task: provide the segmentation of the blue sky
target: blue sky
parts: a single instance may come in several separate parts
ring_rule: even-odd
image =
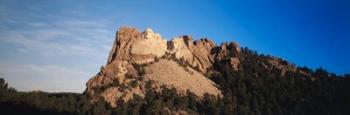
[[[313,68],[321,67],[338,74],[350,73],[350,3],[345,0],[246,0],[239,1],[181,0],[152,0],[144,1],[138,0],[112,1],[66,0],[0,0],[0,76],[6,79],[11,86],[22,91],[35,90],[40,90],[52,92],[82,92],[85,88],[86,81],[98,72],[99,68],[106,63],[108,53],[112,45],[117,28],[121,26],[128,26],[135,27],[141,30],[150,27],[167,39],[185,34],[191,35],[196,39],[203,37],[210,38],[218,44],[225,41],[236,41],[242,46],[246,46],[261,53],[269,54],[283,58],[300,66],[307,66]]]

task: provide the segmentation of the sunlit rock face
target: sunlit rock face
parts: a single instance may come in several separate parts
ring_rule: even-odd
[[[145,32],[140,32],[134,28],[121,27],[117,33],[117,35],[116,39],[114,43],[108,59],[108,63],[111,63],[112,61],[119,60],[125,60],[134,63],[140,64],[149,62],[153,61],[155,57],[160,57],[164,55],[167,50],[167,41],[161,37],[159,33],[154,33],[152,29],[148,28]]]
[[[203,75],[213,70],[210,68],[217,62],[229,61],[233,70],[237,70],[239,63],[238,56],[240,52],[239,44],[235,43],[226,43],[216,47],[215,43],[208,39],[201,39],[193,41],[191,36],[187,36],[187,35],[176,37],[168,41],[161,37],[161,35],[148,28],[145,31],[141,32],[134,28],[125,27],[121,27],[117,32],[115,40],[107,61],[106,65],[102,67],[99,73],[90,79],[87,83],[87,88],[85,93],[94,101],[96,101],[100,95],[115,108],[118,101],[127,101],[133,98],[134,94],[144,98],[146,90],[146,82],[152,81],[152,88],[159,91],[161,87],[176,88],[179,94],[186,95],[186,91],[188,90],[201,97],[206,93],[213,95],[222,96],[221,92],[218,88],[216,84]]]
[[[202,73],[206,73],[207,69],[212,66],[213,62],[213,56],[214,56],[211,52],[211,51],[215,46],[215,45],[212,41],[205,39],[201,39],[196,41],[192,41],[192,37],[188,36],[183,36],[175,38],[174,39],[168,42],[168,49],[171,54],[174,54],[177,59],[182,59],[187,62],[190,66],[197,69],[197,71],[201,72]]]
[[[160,34],[156,33],[155,33],[151,30],[153,29],[147,28],[145,32],[141,33],[142,39],[140,39],[136,41],[132,44],[131,49],[131,57],[135,63],[141,64],[151,62],[157,57],[158,58],[164,55],[167,50],[167,42],[166,40],[161,38]]]

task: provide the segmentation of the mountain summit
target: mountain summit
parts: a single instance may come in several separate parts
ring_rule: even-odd
[[[136,28],[121,27],[118,31],[106,65],[101,67],[100,71],[87,82],[87,88],[83,94],[65,93],[49,93],[37,91],[33,92],[19,92],[8,86],[4,79],[0,79],[0,109],[1,114],[29,114],[100,115],[121,115],[128,114],[137,115],[141,114],[150,115],[156,114],[175,115],[208,115],[275,115],[303,115],[307,114],[328,115],[348,115],[350,111],[350,74],[337,75],[320,68],[313,70],[306,67],[299,67],[280,58],[268,55],[260,54],[247,48],[240,48],[237,42],[227,42],[217,45],[208,39],[201,39],[193,41],[191,36],[185,35],[174,38],[168,41],[162,38],[161,35],[148,28],[141,33]]]
[[[175,88],[180,95],[185,95],[188,90],[199,97],[203,97],[206,93],[217,96],[222,96],[222,93],[219,89],[218,85],[206,77],[212,74],[218,73],[213,67],[214,64],[221,64],[226,65],[233,70],[238,71],[240,62],[239,57],[241,50],[238,43],[233,42],[223,43],[219,46],[216,46],[214,42],[206,38],[193,41],[191,36],[185,35],[173,38],[172,40],[168,41],[162,38],[160,34],[156,33],[148,27],[144,32],[139,32],[136,28],[121,27],[117,32],[114,44],[110,52],[108,60],[106,65],[101,67],[101,71],[87,82],[87,86],[86,93],[94,100],[101,96],[110,104],[115,108],[118,101],[123,101],[125,102],[131,99],[136,95],[144,98],[147,88],[159,91],[163,88]],[[296,71],[296,68],[292,65],[278,58],[272,57],[266,58],[267,64],[262,63],[267,69],[269,64],[270,65],[282,70],[282,74],[287,71]],[[152,83],[152,85],[148,85],[148,81]]]
[[[147,82],[152,82],[151,89],[159,90],[161,87],[176,88],[179,94],[186,94],[187,90],[202,98],[205,93],[221,96],[222,94],[216,84],[204,76],[208,72],[215,60],[223,60],[222,56],[232,55],[233,63],[235,67],[240,62],[234,57],[239,51],[238,44],[231,45],[232,49],[232,52],[227,51],[222,51],[219,56],[214,50],[216,47],[212,41],[206,39],[202,39],[194,42],[190,36],[181,36],[168,41],[162,38],[160,34],[154,33],[152,29],[148,28],[143,32],[140,32],[134,28],[121,27],[118,31],[106,65],[102,67],[99,73],[88,81],[86,93],[93,98],[93,100],[100,96],[104,97],[105,100],[113,106],[116,106],[116,102],[120,99],[127,101],[133,98],[133,95],[137,95],[143,97],[145,96]],[[226,46],[223,46],[224,50],[226,50]]]

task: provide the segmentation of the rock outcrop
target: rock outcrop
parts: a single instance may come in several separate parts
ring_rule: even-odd
[[[240,51],[241,53],[238,43],[232,42],[229,43],[225,42],[220,45],[220,47],[218,47],[216,52],[217,52],[216,56],[215,61],[219,63],[221,62],[226,63],[227,61],[234,70],[238,70],[238,65],[239,67],[240,62],[238,58]]]
[[[182,37],[175,38],[172,40],[168,42],[168,49],[170,53],[171,54],[175,54],[176,59],[182,59],[188,63],[191,67],[196,68],[199,72],[204,73],[206,73],[208,68],[211,67],[214,61],[213,53],[211,51],[215,46],[214,42],[211,41],[207,39],[201,39],[196,41],[192,41],[192,37],[190,36],[180,36]]]
[[[211,51],[216,47],[213,42],[207,39],[201,39],[193,42],[191,36],[181,36],[168,41],[162,38],[160,34],[154,32],[148,28],[144,32],[140,32],[134,28],[122,27],[118,31],[106,65],[102,67],[99,73],[87,82],[87,86],[86,93],[93,101],[97,100],[100,95],[115,108],[118,101],[127,101],[133,98],[134,94],[144,97],[146,90],[145,86],[147,81],[153,81],[153,88],[156,90],[164,86],[169,88],[173,87],[177,89],[178,93],[185,95],[187,90],[188,90],[200,97],[207,93],[214,95],[222,95],[216,84],[204,76],[204,75],[214,62],[215,53]]]
[[[107,64],[108,64],[115,60],[124,60],[133,63],[141,64],[150,62],[154,61],[155,57],[160,57],[164,55],[167,50],[167,42],[166,40],[161,38],[160,34],[156,33],[154,33],[152,29],[148,28],[145,32],[140,32],[134,28],[121,27],[117,33],[117,37],[113,45],[113,47],[110,53]]]
[[[235,71],[239,71],[241,62],[245,61],[244,55],[250,53],[242,51],[238,44],[234,42],[225,42],[218,46],[213,42],[206,38],[193,41],[191,36],[183,35],[168,41],[162,38],[160,34],[154,33],[152,29],[148,28],[144,32],[140,32],[134,28],[122,27],[118,31],[106,65],[102,67],[99,73],[87,82],[87,88],[85,93],[94,101],[101,96],[113,107],[117,106],[116,102],[123,101],[127,101],[133,98],[134,94],[144,98],[147,89],[151,88],[152,90],[159,91],[163,88],[176,88],[179,94],[186,95],[186,90],[190,91],[199,97],[203,97],[206,92],[212,95],[222,96],[221,92],[216,84],[205,76],[216,72],[212,65],[224,65]],[[289,71],[295,72],[297,70],[295,66],[279,58],[268,56],[256,59],[264,67],[271,70],[275,68],[280,70],[282,75]],[[151,81],[151,86],[146,85]]]

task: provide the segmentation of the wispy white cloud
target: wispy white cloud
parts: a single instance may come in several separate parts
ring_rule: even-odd
[[[54,26],[59,24],[38,23],[34,22],[29,23],[30,25],[35,26],[39,26],[39,29],[27,30],[0,30],[0,42],[5,42],[23,46],[24,50],[30,50],[42,54],[46,56],[67,55],[72,56],[101,56],[101,53],[107,52],[104,45],[109,45],[113,40],[112,36],[114,32],[105,27],[101,24],[99,24],[93,21],[68,21],[64,22],[63,21],[61,26]]]
[[[11,85],[20,90],[26,91],[34,89],[55,92],[59,91],[81,92],[85,89],[85,83],[92,75],[87,73],[93,73],[85,70],[92,70],[92,68],[98,68],[104,63],[111,46],[114,36],[113,30],[109,30],[106,26],[100,24],[93,21],[68,20],[63,22],[48,23],[42,22],[28,22],[28,24],[33,29],[29,30],[16,29],[8,30],[0,30],[0,43],[11,44],[18,47],[12,47],[17,49],[18,52],[12,52],[24,55],[36,55],[37,58],[41,58],[47,60],[46,64],[39,66],[29,60],[26,62],[30,64],[12,63],[4,65],[4,62],[0,62],[0,77],[5,77],[11,84]],[[69,65],[57,64],[56,59],[57,55],[64,59],[64,58],[76,60],[76,62],[84,60],[86,62],[91,61],[90,65],[86,64],[80,67],[85,71],[71,69]]]
[[[0,53],[1,59],[7,59],[0,61],[0,77],[4,77],[9,83],[17,89],[25,91],[32,90],[41,90],[55,92],[59,91],[82,92],[85,88],[85,83],[96,71],[100,66],[104,64],[114,39],[115,29],[111,24],[111,20],[107,20],[102,18],[81,18],[90,13],[84,13],[82,4],[79,8],[75,8],[74,13],[70,12],[43,12],[44,6],[39,7],[28,5],[21,5],[17,6],[13,4],[4,3],[0,5],[0,23],[3,27],[0,27],[0,44],[5,44],[17,52],[6,53],[12,56],[3,56],[5,53]],[[17,9],[21,6],[21,10]]]

